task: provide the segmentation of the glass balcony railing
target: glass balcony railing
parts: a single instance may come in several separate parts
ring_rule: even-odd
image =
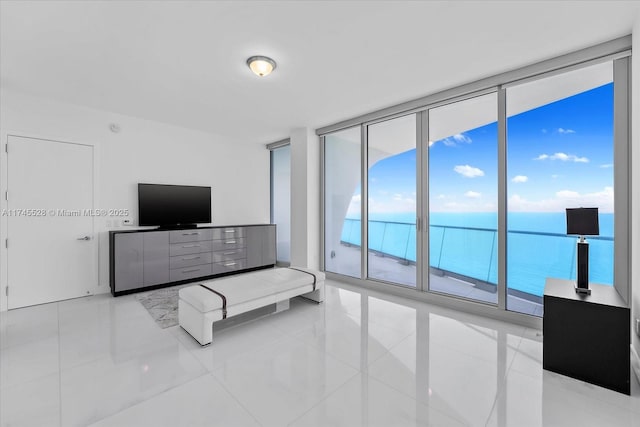
[[[546,277],[576,279],[576,237],[563,234],[516,230],[509,230],[508,262],[510,266],[508,279],[509,289],[538,298],[543,294]],[[472,282],[495,287],[497,283],[498,264],[497,257],[498,246],[496,229],[453,226],[431,224],[429,230],[430,268],[434,271]],[[370,220],[369,225],[369,251],[395,258],[405,264],[416,264],[416,228],[414,223]],[[613,284],[613,236],[590,236],[590,281],[605,284]],[[360,247],[361,220],[345,218],[340,243]]]

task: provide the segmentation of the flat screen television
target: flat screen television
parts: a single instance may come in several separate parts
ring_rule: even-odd
[[[211,187],[201,186],[171,185],[139,183],[138,190],[139,226],[158,226],[167,228],[172,227],[192,226],[201,223],[211,223]]]

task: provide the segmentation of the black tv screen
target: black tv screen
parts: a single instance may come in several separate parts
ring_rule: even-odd
[[[598,208],[566,208],[567,234],[569,235],[599,235],[599,229]]]
[[[139,226],[169,226],[188,225],[202,223],[211,223],[211,187],[199,186],[169,185],[138,183]]]

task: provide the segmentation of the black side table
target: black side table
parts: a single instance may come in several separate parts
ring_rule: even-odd
[[[574,289],[574,282],[570,280],[547,278],[544,293],[543,343],[543,368],[555,372],[626,394],[630,394],[630,309],[617,292],[613,286],[590,284],[591,295],[577,294]]]

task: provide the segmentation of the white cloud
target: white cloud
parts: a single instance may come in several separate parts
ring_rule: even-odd
[[[579,192],[568,190],[562,190],[557,192],[556,193],[556,197],[563,199],[572,199],[579,198],[580,196]]]
[[[545,130],[544,128],[540,131],[545,134],[548,132],[546,128]]]
[[[512,182],[517,183],[524,183],[528,181],[528,177],[523,175],[518,175],[513,178],[512,177]]]
[[[469,178],[473,178],[483,176],[485,175],[483,171],[481,169],[467,165],[458,165],[454,167],[454,171],[460,174],[465,177]]]
[[[430,147],[439,142],[447,146],[452,147],[458,145],[458,143],[465,143],[469,144],[472,143],[472,139],[463,133],[459,133],[437,141],[429,141],[428,145]]]
[[[551,175],[552,180],[553,179],[556,179],[560,177],[560,175],[556,174],[555,174]]]
[[[415,193],[394,193],[390,194],[386,192],[387,194],[376,198],[370,197],[368,199],[368,209],[370,213],[397,213],[416,212],[416,197]],[[359,217],[361,213],[361,208],[362,196],[358,194],[352,197],[348,206],[347,215]]]
[[[453,140],[450,138],[446,138],[440,141],[446,146],[451,147],[452,147],[457,145],[454,140]]]
[[[487,197],[481,193],[472,191],[468,191],[460,198],[454,195],[441,195],[444,197],[438,197],[431,199],[429,207],[431,212],[496,212],[497,208],[495,202],[487,199]]]
[[[447,197],[443,194],[439,194],[437,197],[437,199],[440,199],[441,200],[446,198]]]
[[[562,212],[566,208],[583,206],[588,207],[598,207],[601,212],[613,212],[614,194],[613,187],[605,187],[603,190],[584,194],[571,190],[561,190],[556,192],[552,198],[534,201],[526,199],[516,194],[509,198],[508,205],[509,211],[530,212]]]
[[[580,163],[588,163],[589,159],[585,157],[579,157],[572,154],[571,155],[561,152],[550,155],[546,154],[541,154],[533,160],[553,160],[568,161]]]
[[[469,210],[469,205],[463,203],[455,202],[448,202],[444,204],[444,208],[447,210],[458,211],[465,211]]]
[[[611,168],[615,165],[611,164],[604,164],[600,165],[600,168]]]
[[[575,133],[575,131],[571,129],[557,128],[558,133],[563,134],[571,134]]]
[[[431,147],[437,143],[440,143],[446,145],[444,146],[452,147],[457,145],[455,141],[453,139],[449,138],[445,138],[440,140],[434,141],[429,141],[429,147]]]
[[[360,205],[361,201],[361,195],[359,194],[352,197],[349,206],[348,205],[347,215],[356,216],[360,215],[361,211]]]
[[[370,198],[368,209],[370,213],[380,214],[383,213],[395,213],[416,212],[416,199],[411,197],[402,196],[400,197],[394,197],[392,203],[388,200],[382,201],[375,201]]]
[[[452,138],[457,142],[471,143],[472,141],[472,139],[462,133],[459,133],[452,136]]]

